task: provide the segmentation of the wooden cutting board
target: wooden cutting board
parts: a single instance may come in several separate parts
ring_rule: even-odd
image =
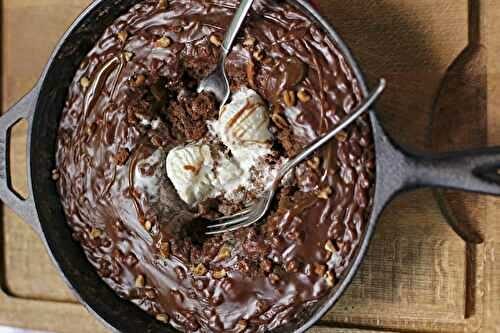
[[[447,226],[429,189],[399,196],[384,213],[366,259],[353,284],[338,304],[319,324],[314,333],[364,333],[377,331],[434,332],[500,332],[500,266],[499,262],[500,250],[500,200],[490,198],[482,198],[480,229],[485,238],[485,243],[470,250]],[[441,80],[450,64],[468,44],[468,0],[319,0],[321,11],[338,30],[350,47],[371,82],[382,76],[388,80],[390,86],[378,106],[380,117],[390,133],[400,142],[422,150],[427,140],[431,108]],[[101,325],[77,303],[55,270],[42,245],[30,228],[5,207],[2,211],[0,226],[0,324],[56,332],[107,332]],[[89,4],[91,0],[3,0],[1,13],[2,17],[1,95],[3,112],[31,88],[37,79],[58,39],[81,10]],[[500,37],[500,0],[481,0],[486,7],[487,87],[487,136],[489,144],[500,144]],[[14,184],[21,192],[26,191],[25,176],[25,124],[20,124],[13,130],[12,153]]]

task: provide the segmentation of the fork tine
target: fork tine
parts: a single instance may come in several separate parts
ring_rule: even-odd
[[[251,208],[248,208],[244,209],[235,214],[227,216],[219,217],[221,218],[214,219],[214,221],[225,221],[233,219],[243,215],[248,214],[251,210]]]
[[[227,222],[211,225],[206,228],[210,229],[218,229],[216,230],[210,230],[205,234],[212,235],[233,231],[250,226],[261,219],[269,209],[271,201],[276,193],[276,189],[272,186],[278,186],[278,182],[285,176],[288,171],[296,166],[315,151],[330,140],[342,130],[348,126],[370,108],[384,90],[386,85],[385,79],[380,79],[380,82],[376,90],[374,90],[362,104],[358,106],[354,112],[340,122],[336,127],[325,134],[312,143],[300,153],[291,160],[286,163],[278,173],[277,179],[273,183],[271,187],[267,192],[268,198],[261,198],[249,213],[244,214],[237,218],[231,219]]]
[[[244,222],[231,226],[227,228],[223,228],[218,230],[210,231],[206,232],[206,235],[212,235],[221,234],[223,233],[235,231],[243,228],[248,227],[254,224],[256,220],[252,219],[250,221]]]
[[[207,228],[212,229],[218,228],[222,228],[228,226],[229,226],[243,222],[247,220],[248,218],[248,214],[245,214],[240,216],[230,220],[230,221],[217,224],[214,224],[207,226]]]

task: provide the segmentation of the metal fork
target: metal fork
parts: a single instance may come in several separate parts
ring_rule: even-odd
[[[205,234],[211,235],[234,231],[243,228],[248,227],[257,222],[265,216],[271,205],[272,201],[283,178],[290,170],[302,162],[318,149],[347,127],[371,107],[385,89],[386,81],[381,79],[378,86],[368,97],[364,102],[360,105],[347,117],[341,121],[341,123],[329,132],[317,139],[294,158],[286,163],[279,171],[276,178],[271,185],[252,206],[234,215],[222,218],[216,221],[225,221],[223,222],[207,226],[208,230]]]
[[[238,33],[253,3],[253,0],[241,0],[240,4],[227,31],[221,47],[220,59],[216,68],[212,73],[201,81],[198,89],[198,93],[205,92],[212,92],[220,103],[221,107],[227,103],[230,95],[230,89],[229,82],[225,70],[225,60],[231,49]]]

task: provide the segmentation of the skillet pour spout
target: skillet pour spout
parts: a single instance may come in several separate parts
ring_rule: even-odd
[[[0,199],[33,227],[43,241],[61,275],[81,303],[110,329],[116,332],[176,332],[173,328],[163,325],[131,303],[120,298],[100,279],[95,270],[85,257],[79,244],[73,240],[51,175],[54,164],[57,128],[67,95],[68,87],[81,61],[109,25],[132,6],[136,4],[138,0],[96,0],[81,14],[61,39],[39,81],[29,93],[0,119]],[[311,307],[306,308],[300,316],[284,326],[276,328],[270,332],[304,332],[314,325],[337,301],[353,279],[365,255],[379,216],[390,201],[399,193],[423,187],[440,187],[496,195],[500,195],[500,147],[430,156],[423,156],[407,151],[387,136],[374,111],[369,114],[374,137],[376,157],[376,179],[373,210],[360,243],[348,268],[328,296]],[[22,118],[28,121],[27,168],[29,193],[26,199],[21,198],[12,188],[9,164],[9,148],[10,128]],[[325,31],[338,48],[359,84],[364,95],[368,93],[364,77],[347,47],[332,27],[306,0],[287,0],[291,4],[304,12]],[[480,237],[456,226],[455,231],[466,241],[479,243]]]

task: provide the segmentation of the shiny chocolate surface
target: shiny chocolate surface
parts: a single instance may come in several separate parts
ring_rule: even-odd
[[[371,211],[375,171],[373,142],[368,118],[361,119],[314,157],[296,169],[291,180],[282,188],[271,213],[261,225],[221,236],[209,238],[200,237],[198,221],[199,216],[224,212],[222,201],[193,209],[182,202],[166,175],[164,159],[169,150],[178,145],[207,137],[206,121],[218,116],[212,96],[195,94],[197,83],[216,65],[220,42],[236,5],[236,1],[176,0],[166,1],[151,0],[137,4],[110,27],[84,60],[70,88],[58,135],[56,182],[68,222],[90,261],[111,288],[162,321],[187,332],[266,332],[289,321],[303,309],[327,295],[347,266],[362,236]],[[233,92],[244,86],[255,90],[268,103],[275,149],[283,156],[292,156],[306,144],[336,124],[359,103],[361,96],[359,86],[334,43],[299,10],[281,1],[257,1],[241,35],[226,64]]]

